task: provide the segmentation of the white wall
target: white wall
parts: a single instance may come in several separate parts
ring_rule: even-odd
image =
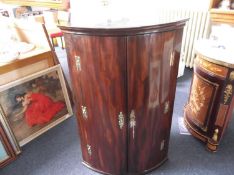
[[[108,6],[103,6],[103,0],[71,0],[71,11],[73,12],[72,17],[77,23],[88,24],[95,22],[104,21],[108,19],[116,20],[124,18],[134,19],[139,18],[144,19],[151,18],[156,14],[157,9],[178,8],[183,8],[202,9],[204,10],[209,8],[210,0],[108,0]]]

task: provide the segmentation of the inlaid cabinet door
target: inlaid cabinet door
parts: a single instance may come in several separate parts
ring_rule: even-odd
[[[76,46],[75,54],[76,54],[75,63],[73,63],[77,68],[78,73],[77,77],[73,77],[74,81],[79,81],[81,90],[82,99],[80,105],[81,114],[79,120],[83,122],[82,129],[84,134],[82,144],[84,163],[89,166],[89,165],[98,170],[112,174],[124,174],[126,170],[126,141],[126,121],[127,123],[126,114],[126,75],[125,77],[126,69],[126,37],[99,37],[91,36],[73,35],[73,42]]]
[[[186,113],[187,119],[190,123],[190,125],[198,130],[202,136],[206,136],[213,137],[214,131],[214,126],[219,129],[219,132],[222,131],[222,127],[225,122],[225,117],[228,106],[224,101],[220,105],[220,99],[222,99],[223,89],[225,89],[226,83],[225,79],[228,73],[228,69],[215,64],[213,64],[198,57],[196,60],[194,67],[194,73],[192,81],[191,86],[190,94],[187,107],[186,108]]]
[[[174,52],[174,46],[175,32],[164,32],[166,33],[148,34],[128,37],[127,47],[128,47],[127,59],[128,73],[128,96],[129,134],[128,157],[128,171],[132,173],[137,172],[143,172],[154,168],[166,159],[165,153],[167,155],[166,145],[169,139],[169,133],[164,133],[165,130],[170,130],[171,115],[166,118],[164,116],[168,114],[173,103],[170,99],[170,92],[175,89],[171,83],[171,71],[175,61],[180,61],[178,60],[174,60],[175,53]],[[165,129],[164,127],[170,127]]]
[[[194,121],[192,122],[205,132],[209,131],[208,130],[208,125],[210,120],[212,109],[214,105],[214,100],[216,97],[217,92],[218,88],[219,87],[217,83],[214,83],[206,79],[199,75],[200,74],[195,73],[193,77],[190,95],[189,102],[189,108],[188,112],[189,120]]]

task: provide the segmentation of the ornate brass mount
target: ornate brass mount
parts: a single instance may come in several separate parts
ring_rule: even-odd
[[[134,129],[132,130],[133,140],[135,137],[135,131],[136,123],[136,119],[134,110],[132,110],[130,114],[130,128]]]
[[[170,109],[170,105],[169,101],[166,101],[164,105],[164,114],[168,113],[169,109]]]
[[[125,120],[124,122],[124,116],[122,112],[121,111],[119,115],[118,116],[119,121],[118,119],[118,121],[120,129],[122,129],[124,125]]]
[[[82,115],[84,119],[87,119],[88,118],[87,107],[83,106],[81,106],[82,111]]]
[[[92,154],[91,146],[87,144],[87,151],[90,157]]]
[[[75,62],[77,70],[77,71],[81,71],[81,65],[80,56],[75,56]]]
[[[225,89],[224,94],[224,104],[226,104],[229,100],[232,95],[233,89],[232,85],[230,84],[228,84]]]

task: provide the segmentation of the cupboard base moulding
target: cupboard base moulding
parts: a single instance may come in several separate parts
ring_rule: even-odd
[[[153,171],[164,164],[168,159],[168,157],[164,158],[161,162],[150,169],[146,170],[142,172],[138,172],[137,175],[143,175],[149,173]],[[112,174],[104,172],[94,168],[88,163],[84,161],[81,163],[86,167],[96,172],[106,175],[112,175]],[[131,174],[133,173],[129,174],[129,175],[133,175]],[[128,175],[127,173],[126,175]]]

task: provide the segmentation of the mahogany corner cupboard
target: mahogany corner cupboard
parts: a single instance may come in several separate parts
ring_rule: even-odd
[[[90,28],[71,26],[60,26],[64,34],[68,60],[70,74],[71,78],[77,118],[78,122],[83,160],[83,164],[95,171],[105,174],[121,175],[130,174],[144,174],[156,168],[167,160],[168,148],[175,93],[180,52],[183,30],[186,20],[180,20],[173,22],[144,26],[130,26],[118,28],[113,24],[103,27]]]

